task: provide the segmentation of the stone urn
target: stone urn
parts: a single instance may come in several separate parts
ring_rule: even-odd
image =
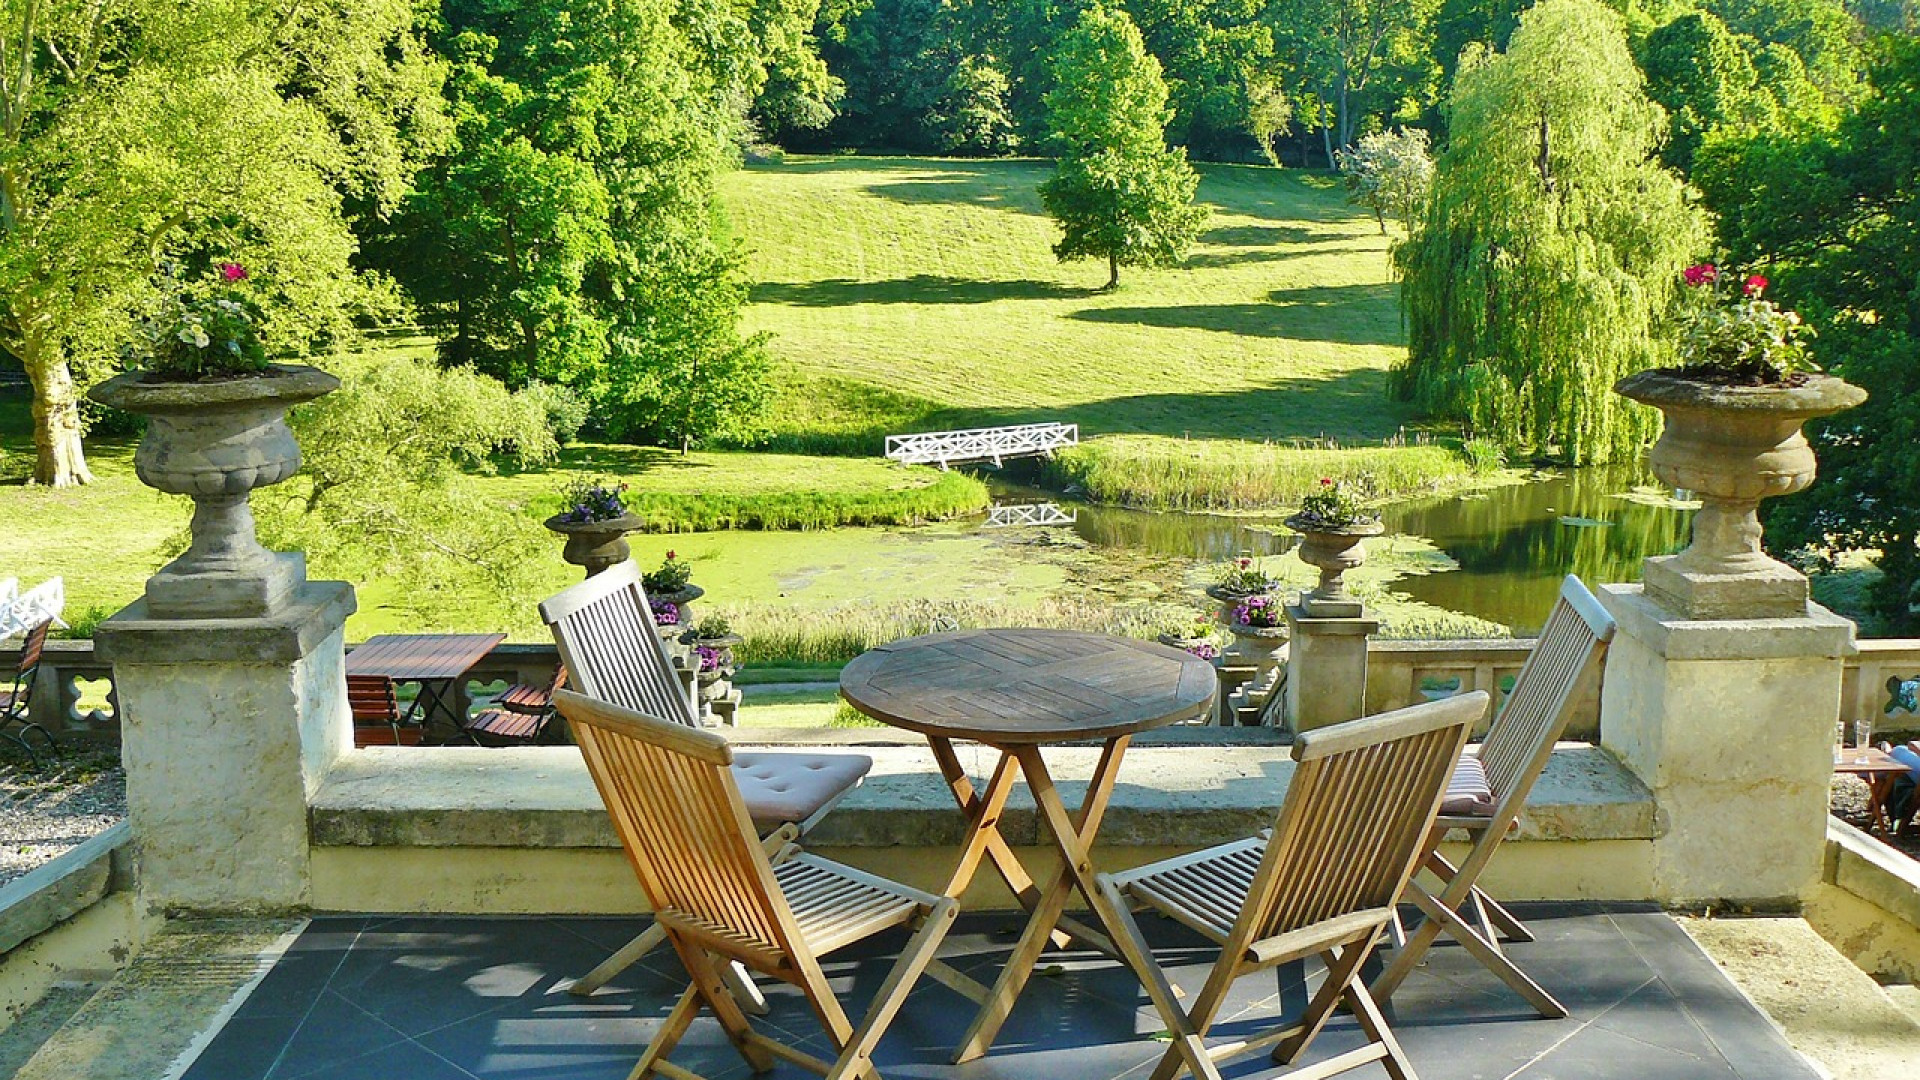
[[[694,625],[691,603],[704,595],[704,590],[696,585],[688,584],[673,592],[658,592],[648,589],[647,594],[650,599],[674,604],[679,615],[679,633],[684,634]]]
[[[629,558],[632,552],[624,534],[639,528],[643,521],[635,515],[628,513],[615,518],[597,521],[577,522],[564,521],[562,515],[554,515],[543,522],[546,528],[564,537],[566,542],[562,552],[563,561],[584,568],[586,577],[591,577]]]
[[[258,541],[248,499],[252,490],[283,482],[299,470],[302,453],[285,419],[289,407],[329,394],[341,384],[335,376],[306,365],[273,365],[258,374],[196,382],[160,381],[147,372],[126,372],[94,387],[87,396],[98,403],[148,417],[148,426],[135,454],[136,473],[142,482],[160,491],[188,496],[194,501],[189,549],[150,578],[146,586],[147,613],[156,619],[259,618],[278,610],[305,580],[304,558],[296,553],[270,553]]]
[[[1217,661],[1220,654],[1219,649],[1211,637],[1203,636],[1188,636],[1171,633],[1163,633],[1156,636],[1159,643],[1187,652],[1198,657],[1212,661]]]
[[[1219,619],[1224,624],[1230,624],[1233,620],[1233,612],[1242,603],[1253,596],[1272,595],[1277,591],[1278,582],[1272,588],[1256,592],[1232,588],[1219,584],[1206,585],[1205,594],[1221,603]]]
[[[1256,682],[1264,682],[1277,668],[1279,650],[1287,644],[1287,630],[1285,626],[1259,627],[1237,622],[1230,622],[1228,628],[1235,640],[1226,650],[1225,657],[1237,660],[1240,666],[1252,666],[1256,671]]]
[[[1678,555],[1649,557],[1643,564],[1643,582],[1649,598],[1688,620],[1805,617],[1809,595],[1806,577],[1762,552],[1758,506],[1762,499],[1803,491],[1815,478],[1816,458],[1800,429],[1805,421],[1855,407],[1866,399],[1866,391],[1836,378],[1813,374],[1790,386],[1729,386],[1668,370],[1639,372],[1616,383],[1616,393],[1661,410],[1666,426],[1648,457],[1653,471],[1665,484],[1693,491],[1703,504],[1693,519],[1691,544]]]
[[[1301,608],[1312,618],[1360,618],[1363,614],[1363,604],[1348,592],[1344,580],[1344,573],[1363,565],[1365,558],[1364,539],[1384,534],[1385,526],[1377,521],[1341,526],[1326,526],[1311,518],[1296,514],[1283,523],[1303,535],[1298,550],[1301,560],[1320,571],[1317,587],[1301,594]]]

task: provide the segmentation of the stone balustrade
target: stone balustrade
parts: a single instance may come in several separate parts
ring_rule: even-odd
[[[1532,638],[1440,640],[1374,640],[1369,643],[1366,707],[1371,714],[1477,689],[1504,697],[1533,645]],[[110,665],[95,658],[91,640],[49,641],[32,701],[32,718],[62,738],[111,743],[119,737]],[[1858,654],[1846,662],[1840,720],[1872,717],[1880,730],[1897,735],[1920,735],[1920,639],[1861,639]],[[545,684],[559,660],[554,646],[547,643],[507,643],[498,646],[474,668],[450,700],[458,707],[470,708],[473,702],[514,683]],[[1586,742],[1599,741],[1599,693],[1595,689],[1580,698],[1566,738]],[[0,650],[0,671],[11,670],[17,662],[17,650]]]

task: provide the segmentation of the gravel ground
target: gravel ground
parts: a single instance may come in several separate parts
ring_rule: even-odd
[[[126,817],[125,778],[115,752],[89,749],[65,750],[56,761],[49,761],[35,769],[16,752],[0,758],[0,886],[47,862]]]
[[[1866,781],[1854,776],[1839,775],[1834,777],[1832,784],[1832,814],[1864,831],[1870,831],[1871,819],[1867,809],[1868,789]],[[1920,825],[1889,838],[1874,832],[1875,837],[1916,859],[1920,859]]]

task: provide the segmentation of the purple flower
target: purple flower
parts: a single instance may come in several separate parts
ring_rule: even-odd
[[[1260,628],[1270,628],[1278,625],[1278,617],[1277,606],[1272,596],[1262,594],[1250,597],[1240,603],[1234,610],[1234,621],[1242,625]]]
[[[703,673],[708,673],[716,671],[721,667],[721,653],[718,649],[704,645],[695,645],[694,651],[698,659],[698,672]]]
[[[1185,650],[1201,660],[1213,660],[1219,657],[1220,653],[1219,649],[1210,642],[1199,642]]]
[[[680,619],[678,606],[671,602],[655,598],[648,598],[653,620],[657,626],[670,626],[677,625]]]

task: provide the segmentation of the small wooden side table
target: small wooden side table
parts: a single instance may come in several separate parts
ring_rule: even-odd
[[[1074,938],[1120,960],[1110,937],[1121,930],[1094,880],[1090,851],[1132,735],[1208,714],[1215,696],[1218,678],[1212,665],[1185,652],[1154,643],[1073,630],[988,629],[926,635],[878,647],[853,660],[841,673],[841,694],[854,708],[885,723],[924,734],[969,825],[959,860],[943,893],[958,900],[985,858],[1031,914],[1027,927],[995,985],[989,991],[942,964],[928,972],[982,1005],[955,1054],[956,1064],[981,1056],[989,1048],[1048,943],[1065,927]],[[999,830],[1000,817],[1022,773],[1063,862],[1061,874],[1044,889],[1038,887]],[[1043,745],[1099,741],[1099,761],[1078,811],[1069,813],[1040,752]],[[953,748],[955,740],[973,740],[999,750],[999,760],[984,791],[976,790]],[[1066,902],[1077,887],[1107,933],[1063,917]]]
[[[1895,781],[1909,772],[1909,767],[1876,747],[1864,748],[1838,748],[1835,754],[1835,773],[1860,776],[1869,786],[1869,809],[1873,827],[1879,830],[1883,836],[1892,836],[1893,825],[1888,804]]]

